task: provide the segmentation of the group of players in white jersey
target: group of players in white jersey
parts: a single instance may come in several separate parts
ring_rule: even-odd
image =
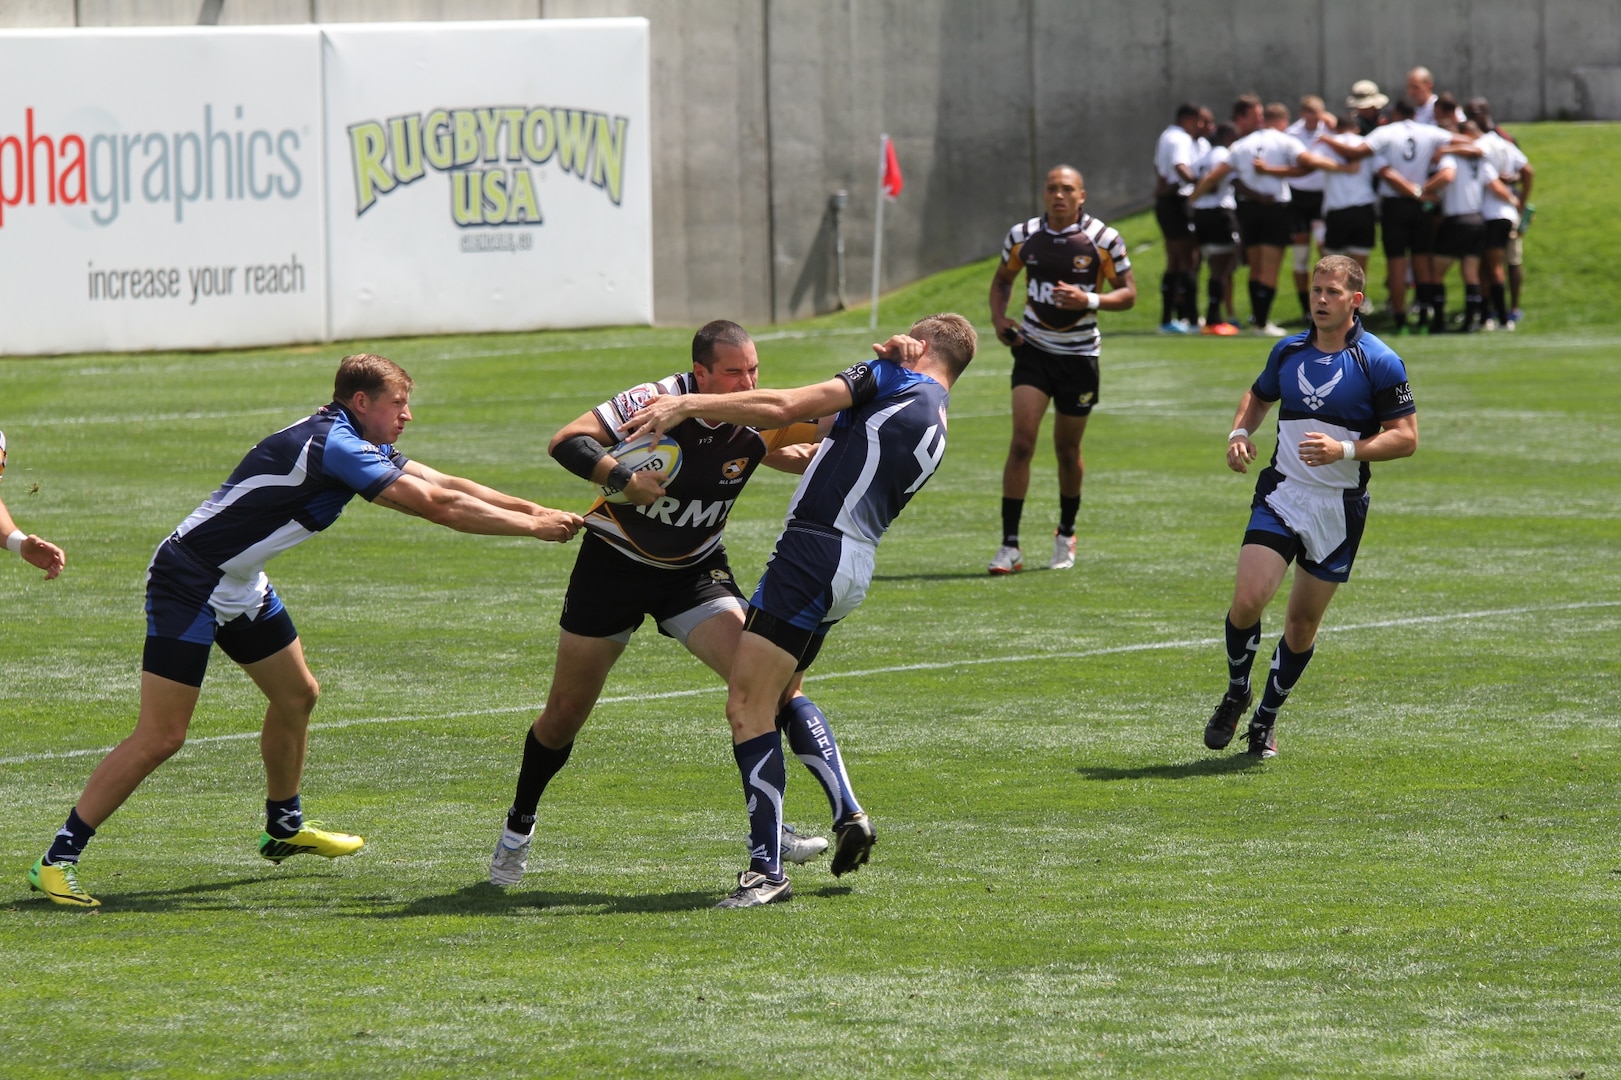
[[[1379,231],[1387,264],[1388,303],[1393,333],[1515,329],[1520,317],[1521,235],[1529,223],[1533,170],[1524,153],[1495,122],[1486,98],[1459,101],[1434,91],[1433,75],[1421,66],[1408,74],[1405,94],[1394,102],[1369,79],[1355,83],[1338,118],[1317,95],[1304,96],[1292,121],[1287,106],[1242,94],[1233,105],[1230,123],[1217,125],[1209,108],[1184,103],[1155,145],[1156,216],[1167,245],[1160,330],[1169,334],[1237,335],[1231,275],[1241,258],[1248,267],[1249,326],[1264,337],[1285,336],[1271,314],[1284,252],[1292,247],[1294,284],[1303,317],[1309,315],[1308,270],[1313,242],[1321,253],[1347,255],[1366,269]],[[1446,274],[1456,262],[1465,298],[1460,318],[1449,320]],[[1199,311],[1197,281],[1200,261],[1208,264],[1207,306]]]

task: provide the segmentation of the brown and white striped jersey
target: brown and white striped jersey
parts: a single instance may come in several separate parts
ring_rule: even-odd
[[[1021,328],[1024,338],[1045,352],[1056,355],[1095,356],[1100,351],[1096,311],[1065,309],[1053,304],[1053,286],[1061,281],[1095,293],[1104,282],[1112,284],[1131,268],[1126,246],[1118,232],[1085,212],[1077,222],[1062,230],[1051,231],[1043,215],[1012,226],[1004,241],[1001,263],[1015,272],[1025,270],[1027,293]]]

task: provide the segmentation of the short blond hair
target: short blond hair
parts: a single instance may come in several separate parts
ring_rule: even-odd
[[[1324,274],[1332,275],[1343,274],[1347,285],[1354,292],[1361,293],[1365,292],[1366,278],[1365,272],[1357,261],[1344,255],[1326,255],[1320,259],[1314,268],[1313,275]]]
[[[929,343],[932,351],[945,361],[953,379],[962,373],[975,356],[977,349],[977,333],[968,319],[956,313],[940,313],[927,316],[915,322],[909,332],[910,336]]]
[[[375,354],[353,354],[342,359],[334,380],[334,399],[339,402],[349,402],[356,393],[364,392],[369,399],[375,399],[387,389],[395,388],[410,392],[414,384],[409,374],[391,360]]]

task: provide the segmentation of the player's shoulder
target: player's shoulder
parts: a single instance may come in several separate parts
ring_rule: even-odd
[[[1371,332],[1363,329],[1356,335],[1353,344],[1360,349],[1369,366],[1370,373],[1377,380],[1379,374],[1386,373],[1398,375],[1405,379],[1405,363],[1390,344]]]
[[[1118,231],[1101,220],[1087,213],[1081,221],[1081,229],[1098,248],[1107,250],[1116,255],[1124,253],[1124,240]]]

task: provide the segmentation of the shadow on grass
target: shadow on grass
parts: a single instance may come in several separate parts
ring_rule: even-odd
[[[1142,766],[1133,768],[1119,768],[1095,766],[1078,768],[1078,772],[1088,779],[1096,781],[1112,781],[1142,779],[1181,780],[1240,772],[1262,764],[1262,760],[1246,753],[1219,757],[1209,757],[1181,763]]]
[[[290,881],[321,878],[320,874],[290,874],[283,872],[272,872],[259,875],[194,883],[172,888],[123,893],[97,887],[92,879],[85,882],[107,910],[121,912],[168,912],[240,908],[240,902],[220,895],[230,893],[240,888],[265,884],[280,885]]]
[[[886,582],[925,581],[947,581],[984,578],[989,576],[984,570],[966,570],[965,571],[906,574],[875,574],[871,580]]]
[[[712,907],[723,894],[717,891],[619,895],[595,892],[571,892],[547,890],[509,891],[485,882],[479,882],[447,894],[422,897],[403,906],[386,910],[351,911],[350,915],[381,919],[450,915],[494,915],[532,910],[554,910],[559,914],[599,915],[633,913],[653,913],[696,910]]]

